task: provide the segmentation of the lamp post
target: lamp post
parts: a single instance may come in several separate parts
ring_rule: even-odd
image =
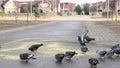
[[[107,20],[109,20],[109,0],[107,0]]]

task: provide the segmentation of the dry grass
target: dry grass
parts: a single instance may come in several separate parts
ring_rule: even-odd
[[[35,20],[37,21],[33,20],[32,22],[28,21],[28,22],[25,20],[18,20],[16,24],[16,20],[0,20],[0,30],[3,30],[13,28],[24,26],[34,25],[37,24],[41,24],[49,22],[47,21],[43,21]]]
[[[109,20],[111,21],[100,21],[97,23],[104,25],[120,25],[120,21],[113,21]]]

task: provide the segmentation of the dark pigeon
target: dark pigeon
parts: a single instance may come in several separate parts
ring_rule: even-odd
[[[114,48],[114,53],[118,55],[119,57],[120,53],[120,48],[116,48],[115,50]]]
[[[62,61],[65,56],[65,55],[61,53],[62,54],[56,54],[55,57],[57,61],[58,62],[62,62]]]
[[[34,55],[27,53],[22,53],[24,54],[20,54],[20,59],[26,62],[27,62],[31,59],[37,59],[33,57],[35,56]]]
[[[32,45],[31,48],[30,46],[28,50],[33,51],[31,52],[36,51],[37,51],[37,49],[41,46],[43,46],[43,44],[34,44],[36,45]]]
[[[120,48],[119,44],[116,44],[112,46],[111,49],[113,50],[117,48]]]
[[[81,50],[84,54],[85,53],[88,51],[89,51],[87,47],[85,46],[81,46]]]
[[[107,51],[106,55],[108,58],[112,58],[114,54],[114,50],[110,50],[108,51]]]
[[[69,60],[70,59],[77,54],[75,51],[68,51],[65,53],[65,58],[66,56]]]
[[[99,65],[99,60],[96,58],[89,58],[89,60],[88,61],[91,67],[92,68],[96,68],[97,66],[98,63]]]

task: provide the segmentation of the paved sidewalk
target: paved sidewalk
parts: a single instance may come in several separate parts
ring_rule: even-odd
[[[89,31],[89,35],[96,38],[96,43],[103,45],[105,45],[103,44],[111,46],[117,43],[120,43],[120,35],[114,32],[115,28],[114,30],[112,30],[106,26],[102,25],[97,22],[88,22],[90,23],[87,22],[85,23],[87,28]],[[114,29],[115,24],[113,27]],[[117,25],[116,24],[116,26],[117,26]],[[112,26],[111,25],[111,27],[112,27]]]

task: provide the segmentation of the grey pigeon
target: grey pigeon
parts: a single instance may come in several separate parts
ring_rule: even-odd
[[[81,46],[81,50],[84,54],[85,53],[88,51],[89,51],[87,47],[85,46]]]
[[[59,53],[61,54],[56,54],[55,57],[57,61],[58,62],[62,62],[62,61],[65,56],[63,53]]]
[[[116,44],[112,46],[111,49],[113,50],[117,48],[120,48],[119,44]]]
[[[36,59],[34,56],[34,55],[27,53],[24,53],[20,54],[20,59],[26,62],[27,62],[31,59]]]
[[[37,50],[40,46],[43,46],[43,44],[34,44],[36,45],[33,45],[27,49],[31,51],[32,51],[32,52]]]
[[[119,57],[120,53],[120,48],[116,48],[115,50],[114,48],[114,53],[118,55]]]
[[[89,58],[88,61],[91,67],[92,68],[96,68],[97,66],[98,63],[99,65],[99,60],[96,58]]]
[[[106,55],[108,58],[112,58],[114,54],[114,50],[110,50],[108,51],[107,51]]]
[[[99,52],[97,50],[97,52],[100,58],[104,58],[107,52],[108,51],[104,50]]]
[[[66,56],[69,60],[70,59],[77,54],[75,51],[69,51],[65,52],[65,58]]]

